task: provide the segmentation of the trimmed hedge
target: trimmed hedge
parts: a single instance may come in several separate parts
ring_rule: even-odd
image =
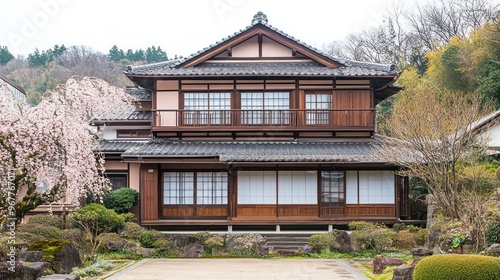
[[[478,255],[469,255],[447,254],[445,255],[438,255],[427,257],[418,262],[413,273],[413,280],[433,280],[437,279],[444,280],[472,280],[500,280],[500,259],[498,258]]]

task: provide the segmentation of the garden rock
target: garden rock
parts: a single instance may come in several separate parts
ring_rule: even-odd
[[[269,253],[269,247],[265,245],[259,245],[258,247],[257,245],[256,251],[258,255],[268,255]]]
[[[500,256],[500,244],[496,243],[494,243],[486,250],[486,254],[490,256],[494,256],[496,257]]]
[[[351,238],[350,234],[346,231],[342,230],[338,230],[334,229],[332,233],[335,236],[336,240],[335,250],[341,253],[345,253],[353,251],[352,245],[351,242]]]
[[[194,244],[190,244],[184,247],[182,251],[182,256],[186,258],[197,258],[202,256],[204,251],[204,246],[200,244],[192,243]]]
[[[18,254],[18,258],[20,261],[29,262],[42,262],[43,260],[43,252],[41,251],[20,251]]]
[[[378,255],[374,258],[373,263],[373,273],[375,274],[379,274],[383,273],[383,270],[389,266],[399,266],[405,263],[405,261],[400,259],[394,258],[389,258],[379,255]]]
[[[414,261],[413,263],[417,264],[415,263],[417,262],[426,256],[428,256],[432,255],[432,251],[431,251],[424,247],[420,247],[418,248],[414,248],[410,250],[410,253],[413,255]]]
[[[154,254],[153,250],[148,248],[138,247],[137,247],[133,250],[135,250],[136,255],[143,256],[150,256]]]
[[[432,249],[433,255],[444,254],[444,253],[439,246],[440,245],[437,245]]]
[[[19,280],[29,280],[38,279],[44,272],[46,270],[51,268],[50,264],[46,262],[37,262],[29,264],[25,264],[21,262],[13,262],[15,263],[7,262],[0,262],[0,279]],[[15,271],[10,271],[13,269]]]
[[[128,241],[125,245],[124,248],[124,249],[129,250],[135,250],[136,247],[137,249],[138,245],[136,243]]]
[[[61,273],[67,273],[71,272],[74,267],[81,267],[83,264],[78,251],[75,246],[72,242],[65,242],[62,246],[60,252],[55,255],[54,258],[56,267],[55,268],[56,272]]]
[[[393,279],[391,280],[412,280],[412,275],[414,268],[414,267],[410,265],[411,266],[404,266],[395,268],[393,273]]]
[[[79,280],[81,279],[80,276],[76,275],[64,274],[52,274],[54,275],[49,275],[42,278],[39,279],[41,280]]]

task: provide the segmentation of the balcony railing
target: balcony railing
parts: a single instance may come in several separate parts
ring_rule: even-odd
[[[375,123],[375,108],[367,109],[326,109],[312,110],[300,109],[278,110],[241,110],[237,109],[229,110],[153,110],[153,127],[212,127],[216,126],[225,127],[329,127],[374,127]]]

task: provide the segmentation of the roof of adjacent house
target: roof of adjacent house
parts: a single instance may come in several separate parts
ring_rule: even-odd
[[[151,91],[144,88],[138,87],[128,87],[125,89],[126,93],[127,93],[133,97],[138,101],[151,101]]]
[[[187,75],[192,76],[219,76],[223,75],[240,76],[334,76],[338,77],[347,76],[394,76],[399,73],[393,65],[388,64],[366,63],[333,56],[325,53],[268,24],[267,18],[262,12],[258,12],[254,17],[251,25],[185,58],[150,64],[137,66],[128,66],[124,73],[128,75],[163,76],[183,76]],[[339,66],[335,68],[329,68],[319,63],[313,62],[283,62],[277,63],[261,62],[239,63],[214,63],[206,61],[199,64],[194,67],[181,67],[185,64],[212,51],[217,47],[232,40],[255,28],[260,28],[276,34],[320,58]]]
[[[142,141],[134,141],[112,140],[100,140],[99,143],[101,151],[102,152],[108,154],[120,154],[133,147],[142,145],[146,142]]]
[[[383,157],[381,151],[381,145],[384,137],[376,136],[375,138],[369,139],[354,139],[319,141],[308,140],[306,141],[169,141],[161,140],[151,141],[147,143],[132,146],[122,153],[122,157],[153,158],[158,157],[167,158],[192,157],[190,158],[213,157],[218,157],[220,161],[227,162],[333,162],[356,163],[377,163],[388,162]]]

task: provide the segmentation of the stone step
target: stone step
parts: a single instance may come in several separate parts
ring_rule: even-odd
[[[299,234],[281,233],[275,233],[273,234],[269,234],[263,235],[266,237],[267,245],[273,247],[273,250],[297,250],[302,249],[309,244],[309,237],[314,234],[304,233]]]

